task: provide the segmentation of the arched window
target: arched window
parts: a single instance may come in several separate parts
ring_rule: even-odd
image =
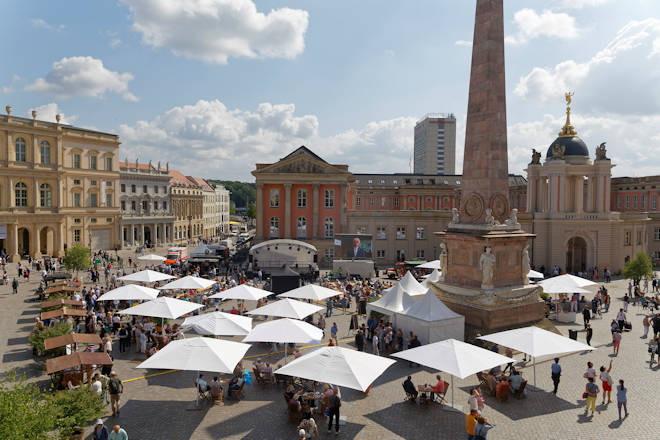
[[[279,238],[280,232],[280,221],[278,217],[272,217],[270,218],[270,222],[269,237],[272,238]]]
[[[299,208],[303,208],[307,207],[307,191],[304,189],[299,189],[297,192],[297,207]]]
[[[46,164],[46,165],[50,164],[51,160],[51,150],[50,145],[48,141],[42,141],[40,145],[41,164]]]
[[[15,186],[15,205],[18,207],[28,207],[28,194],[27,185],[22,182],[18,182]]]
[[[40,206],[43,207],[52,207],[52,193],[51,188],[49,184],[44,184],[40,185]]]
[[[334,219],[331,217],[326,217],[324,221],[324,236],[327,238],[332,238],[334,235]]]
[[[299,217],[297,220],[297,237],[300,238],[306,238],[307,236],[306,225],[307,227],[307,221],[305,217]]]
[[[20,162],[26,162],[27,158],[26,157],[26,142],[24,138],[20,137],[16,139],[15,146],[15,161]]]

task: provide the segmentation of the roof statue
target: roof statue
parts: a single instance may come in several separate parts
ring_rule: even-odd
[[[532,155],[532,159],[530,163],[530,164],[534,165],[536,164],[540,164],[541,153],[539,152],[535,149],[533,149]]]
[[[599,145],[601,146],[596,147],[596,160],[609,160],[609,159],[606,155],[606,142],[604,142]]]
[[[572,98],[575,94],[572,92],[565,93],[566,105],[567,105],[566,110],[566,121],[564,126],[558,135],[561,137],[573,137],[578,135],[575,129],[571,124],[570,118]]]

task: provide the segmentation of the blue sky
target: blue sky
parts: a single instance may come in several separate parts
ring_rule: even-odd
[[[120,134],[122,158],[166,161],[187,174],[230,179],[249,179],[255,162],[272,162],[303,143],[330,161],[349,164],[354,172],[408,172],[414,121],[427,112],[454,112],[458,118],[457,147],[461,167],[475,1],[419,0],[414,1],[206,0],[29,1],[7,1],[0,19],[3,30],[5,62],[0,65],[0,97],[20,115],[38,108],[40,118],[51,119],[59,112],[71,123]],[[591,149],[606,140],[616,175],[657,174],[660,145],[660,5],[654,0],[558,0],[550,1],[505,1],[505,19],[510,170],[521,173],[534,148],[545,150],[562,126],[564,90],[574,90],[574,124]]]

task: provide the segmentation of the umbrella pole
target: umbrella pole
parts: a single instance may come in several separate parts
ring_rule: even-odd
[[[533,359],[533,366],[534,382],[534,386],[536,389],[536,375],[535,360],[536,360],[534,356]]]
[[[452,397],[452,407],[454,407],[454,377],[452,374],[451,379]]]
[[[288,344],[289,343],[285,342],[284,360],[284,362],[285,366],[287,363],[288,346]]]

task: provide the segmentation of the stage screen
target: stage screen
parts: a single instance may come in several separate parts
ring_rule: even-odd
[[[358,259],[372,259],[372,235],[368,234],[335,234],[335,259],[345,259],[349,260]]]

